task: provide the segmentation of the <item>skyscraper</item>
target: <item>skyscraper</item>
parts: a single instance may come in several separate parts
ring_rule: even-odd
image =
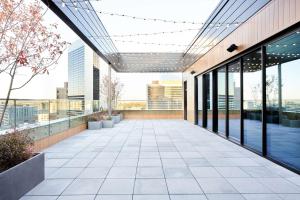
[[[56,92],[56,99],[67,99],[68,97],[68,82],[64,82],[64,87],[57,87]]]
[[[69,49],[68,56],[68,98],[72,100],[82,100],[81,109],[85,111],[91,111],[97,109],[93,107],[93,100],[99,100],[100,93],[99,90],[100,85],[99,74],[100,72],[99,67],[100,59],[98,55],[87,45],[83,41],[79,40],[74,42]]]

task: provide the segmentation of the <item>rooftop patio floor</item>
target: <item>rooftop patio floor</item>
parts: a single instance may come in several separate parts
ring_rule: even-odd
[[[46,179],[21,199],[24,200],[129,200],[202,200],[206,199],[213,200],[280,200],[292,200],[300,199],[300,176],[216,135],[185,121],[179,120],[125,120],[118,124],[113,129],[87,130],[61,142],[45,150],[46,156]]]

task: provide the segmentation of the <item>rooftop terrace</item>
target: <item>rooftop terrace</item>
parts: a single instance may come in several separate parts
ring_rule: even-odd
[[[125,120],[118,124],[113,129],[88,130],[54,145],[44,151],[46,155],[46,180],[29,192],[22,200],[95,200],[157,200],[200,200],[204,199],[257,200],[263,199],[282,200],[300,199],[300,176],[282,167],[206,130],[182,120]]]

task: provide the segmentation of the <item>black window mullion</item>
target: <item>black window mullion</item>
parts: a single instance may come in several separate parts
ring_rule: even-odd
[[[240,125],[240,144],[243,145],[244,145],[244,118],[243,101],[243,73],[244,69],[243,71],[243,60],[241,57],[239,61],[240,63],[240,89],[241,87],[240,96],[240,118],[241,116]]]
[[[197,125],[198,125],[198,97],[199,99],[198,94],[198,78],[200,77],[195,76],[194,79],[194,107],[195,105],[194,110],[194,124]]]
[[[212,121],[213,119],[212,128],[213,132],[218,132],[218,78],[217,74],[218,72],[216,69],[215,71],[213,71],[212,91],[212,107]]]
[[[229,91],[228,86],[229,88],[228,83],[228,65],[226,65],[225,68],[225,112],[226,114],[225,119],[225,133],[227,139],[229,136]]]
[[[261,112],[262,116],[262,154],[264,157],[267,153],[267,148],[266,125],[266,121],[267,123],[266,116],[267,118],[266,113],[266,48],[267,47],[263,46],[261,48],[261,59],[262,77],[262,114]]]

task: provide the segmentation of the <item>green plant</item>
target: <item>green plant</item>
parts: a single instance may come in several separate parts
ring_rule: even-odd
[[[5,134],[0,136],[0,172],[4,171],[32,157],[33,153],[33,140],[26,134],[15,131],[15,132]]]

